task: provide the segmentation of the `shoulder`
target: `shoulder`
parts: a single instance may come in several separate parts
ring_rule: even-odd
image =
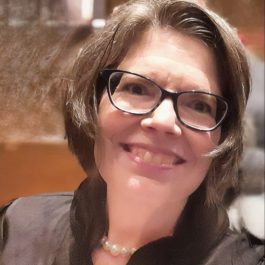
[[[203,265],[264,265],[264,242],[255,238],[250,235],[246,233],[235,233],[229,230],[217,247],[211,252],[206,261]]]
[[[70,207],[71,202],[73,198],[73,193],[68,192],[64,193],[56,193],[44,194],[26,197],[22,197],[14,200],[9,203],[0,209],[0,213],[3,213],[3,209],[6,216],[12,217],[12,216],[21,214],[36,218],[39,215],[47,214],[47,211],[52,214],[53,213],[60,212]]]
[[[68,215],[73,197],[73,193],[54,193],[50,194],[45,194],[33,196],[19,198],[14,200],[6,205],[0,209],[0,215],[2,219],[2,224],[3,222],[7,223],[9,230],[17,228],[25,228],[26,231],[31,230],[35,228],[42,229],[44,225],[46,225],[57,222],[61,220]]]
[[[0,246],[2,250],[0,250],[0,260],[5,264],[15,264],[19,260],[19,264],[33,264],[35,255],[39,260],[43,254],[43,259],[47,259],[47,263],[35,263],[38,264],[52,264],[50,259],[54,258],[54,254],[58,249],[67,234],[69,234],[70,226],[70,208],[73,197],[73,193],[55,193],[53,194],[46,194],[21,198],[14,200],[0,209]],[[25,254],[25,251],[30,249],[31,251]],[[7,263],[3,262],[7,260],[9,261]]]

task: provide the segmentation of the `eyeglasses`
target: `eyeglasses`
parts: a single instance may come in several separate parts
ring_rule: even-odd
[[[217,128],[224,120],[228,111],[228,103],[224,98],[207,92],[194,90],[179,92],[170,92],[162,88],[153,81],[141,75],[127,71],[120,70],[104,69],[101,73],[101,75],[106,82],[108,95],[111,103],[118,109],[124,112],[136,115],[145,115],[154,111],[161,103],[166,98],[171,98],[174,104],[174,108],[178,119],[182,124],[192,129],[203,131],[211,131]]]

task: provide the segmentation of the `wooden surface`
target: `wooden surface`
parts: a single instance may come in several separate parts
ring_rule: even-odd
[[[0,144],[0,205],[16,197],[49,192],[71,191],[76,188],[84,177],[84,174],[74,156],[70,152],[66,144],[64,143],[27,143],[19,144],[11,143],[7,144]]]

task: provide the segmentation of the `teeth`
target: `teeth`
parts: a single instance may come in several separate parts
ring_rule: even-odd
[[[147,151],[144,155],[143,158],[144,161],[148,162],[152,162],[153,158],[154,158],[151,154],[151,153]]]
[[[145,149],[135,147],[131,149],[132,154],[133,154],[138,157],[142,160],[149,163],[160,165],[170,165],[174,164],[176,158],[173,156],[162,154],[153,153],[153,152],[145,150]]]

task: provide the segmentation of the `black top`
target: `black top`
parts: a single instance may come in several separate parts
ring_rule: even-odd
[[[73,193],[61,193],[57,194],[47,194],[17,199],[10,203],[0,209],[0,265],[70,265],[69,260],[70,249],[73,238],[70,226],[70,208],[73,197]],[[207,260],[202,265],[264,265],[264,246],[261,241],[255,239],[245,233],[239,234],[228,231],[219,245],[209,253]]]

